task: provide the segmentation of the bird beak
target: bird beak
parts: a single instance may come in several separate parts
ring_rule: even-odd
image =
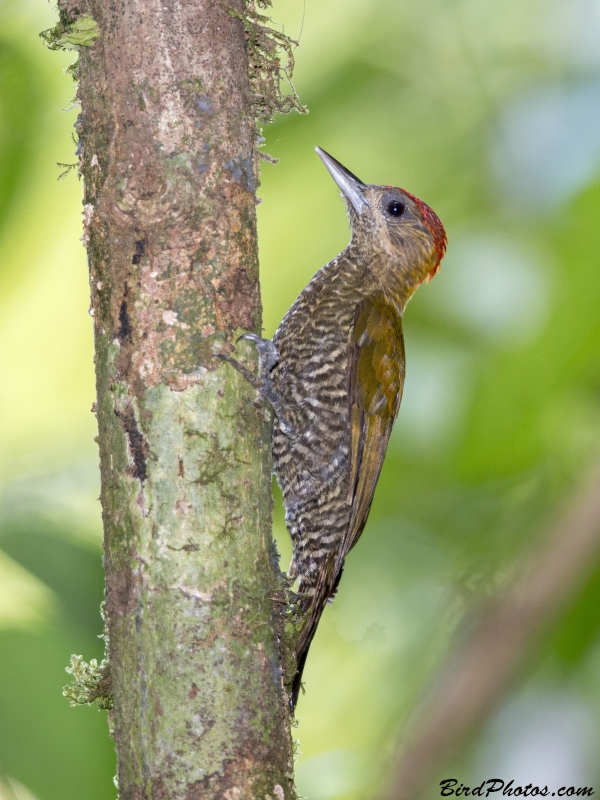
[[[369,204],[364,195],[365,184],[334,158],[318,146],[315,149],[345,198],[351,203],[356,212],[360,215],[365,208],[369,209]]]

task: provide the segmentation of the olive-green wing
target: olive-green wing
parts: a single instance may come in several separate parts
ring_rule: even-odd
[[[294,708],[300,691],[302,673],[310,645],[327,601],[333,597],[340,579],[345,556],[358,540],[366,522],[393,425],[399,409],[404,379],[404,351],[401,320],[395,309],[379,297],[362,303],[358,306],[349,342],[348,397],[351,432],[349,463],[349,502],[351,509],[348,528],[334,558],[321,570],[310,597],[308,613],[303,627],[298,637],[296,651],[298,666],[291,693],[291,703]]]
[[[337,576],[343,565],[343,559],[359,538],[365,525],[384,458],[391,431],[399,410],[405,374],[405,358],[401,319],[396,310],[380,297],[359,304],[356,312],[354,330],[349,343],[348,397],[351,425],[349,500],[351,507],[349,526],[344,541],[337,554],[334,572]]]

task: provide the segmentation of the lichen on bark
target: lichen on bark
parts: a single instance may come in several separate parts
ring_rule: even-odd
[[[290,723],[282,667],[285,595],[272,534],[270,415],[250,405],[254,390],[215,355],[231,351],[240,332],[261,330],[255,206],[257,179],[257,108],[251,87],[244,0],[62,0],[61,23],[69,35],[83,27],[99,35],[79,48],[79,166],[84,179],[84,239],[88,252],[95,345],[106,586],[105,616],[110,674],[111,728],[118,754],[118,781],[121,800],[227,798],[294,799]]]
[[[269,16],[257,12],[257,7],[264,11],[272,6],[271,0],[246,0],[243,14],[230,7],[229,13],[243,23],[246,35],[249,58],[249,78],[252,95],[251,100],[257,120],[264,123],[272,121],[276,113],[288,113],[293,110],[303,114],[308,113],[306,107],[301,104],[292,80],[295,63],[294,56],[294,49],[299,43],[284,33],[273,28]],[[287,83],[290,90],[284,94],[283,87]]]
[[[97,24],[93,17],[89,14],[83,14],[79,16],[73,16],[67,8],[59,9],[59,21],[55,26],[40,33],[41,37],[48,48],[52,50],[65,50],[70,49],[75,50],[79,47],[89,47],[99,35]]]
[[[83,657],[79,655],[71,655],[71,665],[65,669],[72,677],[72,683],[63,688],[63,695],[69,700],[71,705],[89,705],[96,702],[100,708],[110,710],[113,705],[112,695],[110,689],[110,676],[108,662],[106,658],[99,664],[96,659],[91,659],[89,663],[84,661]]]

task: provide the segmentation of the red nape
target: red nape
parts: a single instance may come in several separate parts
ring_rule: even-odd
[[[441,261],[445,253],[447,245],[447,237],[443,226],[440,220],[433,210],[424,202],[415,196],[403,189],[401,190],[415,202],[426,224],[429,228],[434,238],[434,244],[438,258],[436,263],[427,277],[427,281],[431,280],[439,270]]]

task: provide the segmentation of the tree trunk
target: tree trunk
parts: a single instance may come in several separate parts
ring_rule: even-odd
[[[270,416],[249,404],[255,393],[230,366],[214,358],[243,331],[261,331],[255,207],[257,178],[255,109],[249,82],[244,0],[62,0],[61,21],[88,39],[79,42],[80,166],[85,182],[84,218],[95,332],[97,391],[106,581],[105,614],[112,699],[111,723],[118,756],[118,781],[121,800],[226,798],[230,800],[294,798],[290,728],[281,665],[283,594],[271,532]],[[243,353],[254,358],[250,345]]]

